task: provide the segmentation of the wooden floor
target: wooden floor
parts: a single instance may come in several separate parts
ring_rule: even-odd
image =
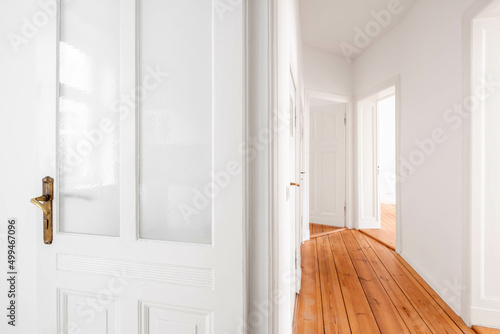
[[[396,238],[396,206],[388,204],[381,204],[381,229],[367,229],[359,230],[363,233],[379,241],[390,248],[395,250]]]
[[[314,238],[304,244],[302,250],[302,288],[298,299],[294,326],[296,334],[358,333],[362,334],[379,333],[383,334],[402,333],[433,333],[437,334],[456,333],[476,333],[473,329],[469,328],[404,260],[391,249],[355,230],[346,230]],[[311,235],[332,231],[331,227],[312,225]]]
[[[493,329],[482,327],[477,326],[473,326],[473,328],[477,333],[482,334],[500,334],[500,330],[498,329]]]

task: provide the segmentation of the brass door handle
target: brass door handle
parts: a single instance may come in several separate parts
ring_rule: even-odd
[[[41,209],[44,213],[44,214],[48,215],[51,213],[50,204],[50,199],[48,195],[44,195],[39,197],[31,199],[31,203],[32,203]],[[45,203],[40,203],[43,202]]]
[[[290,186],[293,186],[300,187],[300,184],[292,182],[291,181]]]
[[[51,244],[53,240],[53,215],[52,204],[54,196],[53,191],[53,184],[54,180],[50,177],[45,177],[42,181],[42,187],[43,195],[35,198],[31,199],[31,202],[43,211],[44,243],[47,244]]]

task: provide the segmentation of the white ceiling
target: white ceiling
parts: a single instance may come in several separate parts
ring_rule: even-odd
[[[354,38],[356,34],[354,30],[357,26],[364,31],[367,24],[371,21],[377,22],[371,13],[373,9],[376,13],[383,9],[387,10],[389,3],[397,2],[397,0],[300,0],[301,19],[303,38],[304,44],[309,46],[336,54],[343,55],[339,45],[344,42],[354,46]],[[400,14],[391,14],[391,20],[388,26],[382,29],[380,33],[372,38],[372,43],[379,39],[388,31],[400,23],[411,9],[416,0],[398,0],[402,9]],[[360,48],[361,51],[367,48]]]
[[[479,14],[477,18],[487,18],[500,17],[500,0],[498,0],[494,2],[489,6],[481,13]]]

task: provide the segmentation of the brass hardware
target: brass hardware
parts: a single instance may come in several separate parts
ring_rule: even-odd
[[[44,242],[46,244],[51,244],[53,240],[53,218],[52,205],[54,196],[53,193],[53,184],[54,180],[50,177],[44,177],[42,185],[42,189],[43,195],[35,198],[31,199],[31,202],[43,211]]]
[[[50,199],[49,196],[45,195],[39,197],[31,199],[31,203],[32,203],[41,209],[44,213],[44,214],[49,215],[51,212],[51,208],[50,210],[49,203]],[[41,202],[45,202],[46,203],[41,203]]]
[[[300,187],[300,184],[291,182],[290,185],[291,186],[295,186]]]

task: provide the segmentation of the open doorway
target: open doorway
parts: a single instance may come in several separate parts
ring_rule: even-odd
[[[397,108],[396,86],[392,85],[387,88],[381,89],[358,102],[359,144],[359,213],[359,228],[361,232],[379,241],[392,249],[396,250],[397,230],[398,199],[397,182]]]

